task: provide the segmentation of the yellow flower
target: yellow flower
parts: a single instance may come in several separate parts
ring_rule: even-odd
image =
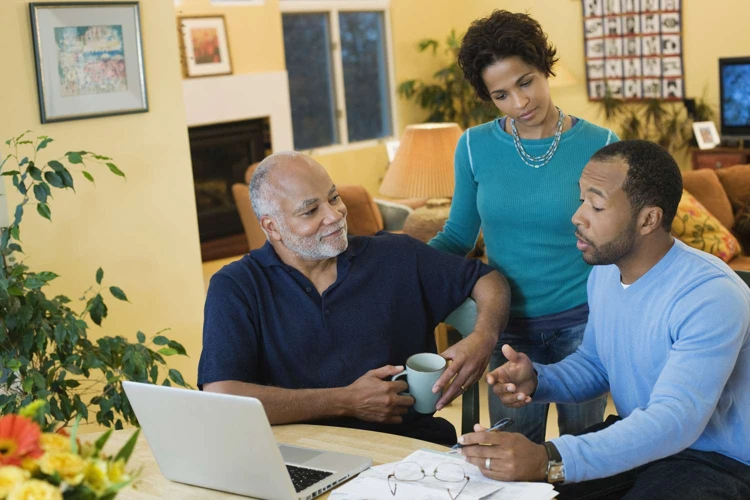
[[[22,468],[32,474],[36,474],[39,468],[39,466],[36,460],[29,458],[24,458],[21,463],[21,468]]]
[[[62,500],[62,495],[59,489],[47,482],[39,480],[31,479],[13,489],[7,498],[7,500]]]
[[[46,452],[38,462],[43,473],[51,475],[57,472],[64,481],[71,485],[78,485],[83,479],[84,475],[85,461],[78,455],[66,452]]]
[[[88,461],[85,471],[84,483],[96,492],[99,493],[103,492],[110,484],[107,468],[107,463],[102,460],[94,459]]]
[[[129,480],[130,478],[125,472],[125,461],[122,459],[109,463],[108,474],[109,480],[113,483],[117,483]]]
[[[19,467],[13,466],[2,466],[0,469],[0,498],[5,498],[9,493],[9,492],[22,483],[31,475],[26,471]]]
[[[71,452],[71,437],[56,433],[42,433],[40,440],[40,445],[45,452]]]
[[[18,413],[19,415],[30,419],[34,419],[39,411],[43,408],[45,404],[45,400],[36,400],[21,408]]]

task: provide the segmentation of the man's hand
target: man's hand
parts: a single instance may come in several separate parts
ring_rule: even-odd
[[[485,428],[476,423],[474,427],[475,432],[463,436],[458,440],[464,446],[458,451],[469,462],[477,466],[486,477],[502,481],[537,481],[546,480],[546,471],[548,459],[544,446],[533,443],[520,433],[506,432],[487,432]],[[486,468],[488,457],[490,468]]]
[[[369,371],[345,388],[349,396],[349,408],[348,415],[366,421],[382,423],[402,423],[401,415],[405,414],[410,406],[414,405],[414,398],[397,394],[407,390],[408,384],[402,380],[391,382],[389,378],[403,371],[403,366],[396,366],[389,365]]]
[[[505,406],[516,408],[522,407],[531,402],[530,394],[534,394],[538,383],[536,374],[531,361],[526,354],[516,352],[510,345],[506,344],[502,346],[502,353],[508,361],[487,375],[487,382],[493,388],[493,392],[498,396]]]
[[[467,388],[481,377],[489,362],[490,357],[497,340],[496,335],[488,335],[478,332],[474,332],[439,355],[452,362],[432,388],[433,393],[441,392],[451,379],[456,376],[449,388],[438,401],[436,407],[438,411],[458,396]]]

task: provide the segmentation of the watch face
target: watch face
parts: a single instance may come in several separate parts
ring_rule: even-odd
[[[548,482],[560,482],[565,480],[565,476],[564,467],[562,463],[555,463],[550,466],[548,476]]]

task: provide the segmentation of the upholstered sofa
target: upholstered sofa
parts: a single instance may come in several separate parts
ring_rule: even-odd
[[[729,167],[715,170],[707,168],[683,172],[683,188],[691,194],[723,225],[732,231],[739,241],[742,247],[742,254],[728,262],[729,266],[737,270],[750,270],[750,236],[737,232],[737,222],[742,215],[750,206],[750,164]]]

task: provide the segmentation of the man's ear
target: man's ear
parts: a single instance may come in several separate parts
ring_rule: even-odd
[[[640,234],[644,236],[652,233],[657,230],[662,230],[663,211],[662,208],[654,206],[646,206],[640,212],[638,218]]]
[[[278,229],[278,224],[276,220],[272,217],[268,215],[264,215],[260,220],[260,224],[262,228],[265,232],[270,240],[279,241],[281,240],[281,235]]]

